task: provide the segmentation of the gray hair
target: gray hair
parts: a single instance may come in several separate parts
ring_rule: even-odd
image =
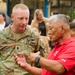
[[[60,24],[60,22],[63,23],[68,27],[70,27],[69,22],[69,21],[66,15],[62,14],[56,14],[58,15],[54,15],[50,16],[49,21],[50,23],[51,20],[58,21]]]

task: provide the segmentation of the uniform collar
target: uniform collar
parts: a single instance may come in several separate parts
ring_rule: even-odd
[[[14,40],[16,40],[14,34],[17,35],[17,34],[12,31],[11,26],[12,24],[9,25],[9,26],[5,28],[5,31],[7,34],[6,38]],[[20,35],[21,35],[19,39],[18,40],[20,39],[28,36],[31,35],[29,29],[30,31],[30,27],[28,25],[26,29],[23,33],[19,34]]]

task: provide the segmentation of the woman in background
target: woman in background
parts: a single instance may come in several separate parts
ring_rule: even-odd
[[[36,9],[34,13],[34,18],[31,23],[31,27],[37,27],[41,26],[42,27],[41,34],[42,36],[46,36],[48,31],[48,27],[49,28],[47,24],[48,20],[49,19],[44,17],[42,9]]]

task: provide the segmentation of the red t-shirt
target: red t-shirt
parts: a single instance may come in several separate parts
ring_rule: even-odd
[[[72,38],[69,38],[61,43],[56,45],[55,46],[55,47],[49,54],[47,58],[51,60],[55,60],[59,62],[63,65],[65,66],[63,67],[65,67],[67,71],[62,74],[59,75],[75,75],[75,38],[74,37],[70,37]],[[43,75],[58,75],[58,74],[51,72],[43,68],[42,71],[43,69],[42,74]]]

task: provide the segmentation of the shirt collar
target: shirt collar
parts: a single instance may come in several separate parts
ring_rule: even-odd
[[[60,43],[55,44],[55,46],[58,45],[64,45],[72,42],[75,41],[75,37],[71,37],[67,39]]]

